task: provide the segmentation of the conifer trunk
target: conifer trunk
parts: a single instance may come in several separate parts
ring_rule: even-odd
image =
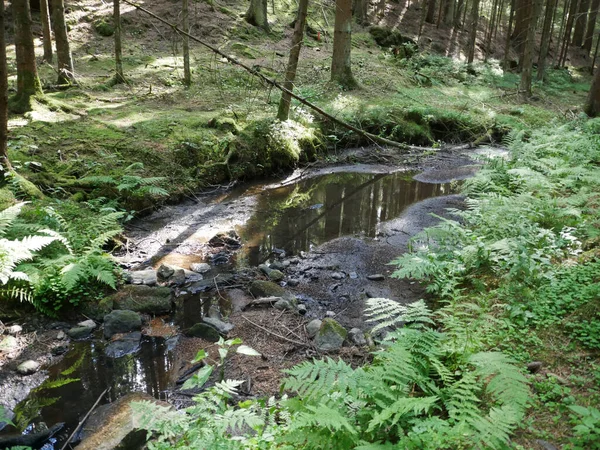
[[[31,25],[32,23],[29,4],[29,0],[13,0],[13,16],[15,27],[15,47],[17,63],[17,94],[12,100],[11,108],[18,113],[22,113],[31,109],[30,101],[32,96],[42,94],[41,84],[38,75],[35,57],[35,50]]]
[[[532,16],[532,0],[517,0],[515,7],[514,29],[511,38],[512,45],[518,56],[519,66],[519,70],[522,68],[523,52],[528,33],[530,20]]]
[[[575,20],[575,25],[573,33],[573,38],[572,45],[578,47],[582,47],[584,37],[585,29],[587,22],[587,18],[589,7],[589,0],[580,0],[578,11]]]
[[[0,0],[0,175],[6,171],[10,171],[11,167],[7,152],[8,132],[7,124],[8,122],[8,82],[7,63],[6,52],[5,29],[5,16],[4,1]]]
[[[301,48],[303,40],[307,14],[308,4],[308,0],[300,0],[297,18],[293,35],[288,63],[283,85],[288,91],[293,91],[294,85]],[[291,97],[289,93],[283,92],[280,100],[277,118],[282,121],[288,120],[290,107]]]
[[[462,14],[465,2],[465,0],[457,0],[457,4],[455,10],[453,21],[454,21],[454,27],[457,28],[461,27],[462,22],[461,21]]]
[[[331,72],[331,80],[339,84],[346,89],[351,89],[357,86],[351,71],[351,40],[352,18],[352,0],[336,0],[336,10],[334,30],[334,35],[333,50]]]
[[[563,14],[562,14],[560,27],[556,42],[555,49],[552,61],[552,65],[556,67],[560,66],[562,46],[563,37],[566,21],[566,16],[567,16],[566,12],[570,6],[570,0],[563,0]]]
[[[73,61],[68,38],[64,12],[64,0],[52,0],[53,13],[52,13],[57,52],[58,74],[57,84],[61,85],[66,84],[71,84],[75,82]]]
[[[537,77],[537,81],[544,81],[546,62],[549,48],[552,32],[552,27],[555,9],[556,9],[558,0],[546,0],[546,10],[545,10],[543,27],[541,40],[540,51],[538,60]]]
[[[426,22],[430,23],[434,23],[435,19],[435,12],[436,0],[428,0],[427,5],[427,7]]]
[[[52,36],[51,31],[51,27],[49,5],[48,0],[40,0],[40,14],[41,18],[43,39],[44,61],[52,64],[53,57]]]
[[[189,42],[189,38],[187,34],[183,34],[182,37],[183,62],[184,64],[184,86],[191,86],[191,72],[190,65]],[[182,25],[184,33],[189,33],[189,0],[182,0]]]
[[[596,70],[596,71],[592,85],[590,89],[586,103],[584,106],[584,112],[590,117],[597,117],[600,113],[600,69]]]
[[[444,17],[444,24],[448,26],[453,26],[454,22],[455,9],[456,5],[456,0],[447,0],[446,3],[446,9]]]
[[[245,15],[245,20],[252,25],[259,27],[266,31],[269,31],[269,28],[267,12],[267,0],[250,0],[250,5]]]
[[[491,52],[491,44],[495,26],[496,18],[497,18],[498,0],[493,0],[492,5],[491,15],[491,19],[488,23],[488,27],[486,33],[486,38],[484,47],[485,55],[485,61],[487,61],[488,57]]]
[[[535,43],[535,37],[538,17],[541,10],[542,0],[533,0],[530,8],[531,14],[525,42],[524,41],[523,52],[522,69],[519,90],[520,96],[522,99],[526,99],[530,98],[532,94],[531,89],[533,62],[533,58]]]
[[[562,42],[561,53],[558,65],[563,67],[566,62],[568,52],[568,48],[571,37],[572,30],[574,21],[578,8],[578,0],[571,0],[568,17],[566,23]]]
[[[504,55],[503,68],[506,71],[510,69],[509,65],[511,41],[511,35],[512,27],[514,19],[515,11],[515,4],[516,0],[511,0],[511,3],[509,15],[509,20],[507,28],[506,36],[505,41],[505,51]]]
[[[583,47],[589,54],[591,52],[596,24],[598,10],[600,7],[600,0],[592,0],[590,11],[587,24],[585,37]]]
[[[474,60],[475,48],[477,32],[478,21],[479,13],[479,0],[473,0],[473,2],[470,17],[470,30],[468,52],[467,63],[472,64]]]
[[[357,23],[364,26],[369,24],[368,15],[368,10],[369,0],[354,0],[353,5],[353,12],[355,19]]]
[[[121,26],[120,5],[120,0],[113,0],[113,11],[114,35],[115,66],[115,76],[113,81],[117,84],[126,82],[124,75],[122,61],[122,49],[121,34],[122,30]]]

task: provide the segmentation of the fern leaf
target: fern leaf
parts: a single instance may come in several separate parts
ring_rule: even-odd
[[[86,267],[82,264],[78,262],[71,263],[61,269],[61,280],[65,287],[68,291],[74,288],[78,281],[85,277],[84,276],[86,272]]]
[[[5,209],[0,212],[0,237],[4,236],[11,225],[15,220],[20,213],[23,207],[27,202],[20,202]]]

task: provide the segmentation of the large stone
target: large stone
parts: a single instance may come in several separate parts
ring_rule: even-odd
[[[85,327],[93,329],[95,329],[97,325],[96,324],[94,320],[89,319],[78,323],[78,326],[81,327]]]
[[[201,274],[190,270],[184,269],[185,281],[188,282],[193,282],[200,281],[204,278]]]
[[[367,343],[364,333],[361,329],[357,328],[352,328],[348,333],[348,341],[354,345],[361,346],[365,346]]]
[[[175,272],[175,268],[169,265],[163,264],[158,268],[158,269],[156,273],[157,275],[158,281],[159,281],[163,282],[168,280],[174,273]]]
[[[341,348],[348,334],[345,328],[332,318],[327,318],[323,320],[318,332],[315,337],[315,344],[318,350],[323,352],[336,351]]]
[[[11,335],[16,335],[20,334],[23,330],[21,326],[19,325],[14,325],[7,327],[6,332]]]
[[[270,267],[264,264],[263,264],[259,266],[259,268],[264,274],[268,276],[270,280],[277,282],[283,280],[284,276],[284,274],[279,270],[270,268]]]
[[[116,340],[111,342],[104,350],[106,355],[112,358],[119,358],[123,356],[137,352],[140,348],[141,336],[142,338],[141,332],[134,332],[123,335]]]
[[[204,339],[211,342],[217,342],[221,337],[218,331],[212,326],[208,324],[204,323],[197,323],[187,330],[185,331],[185,335],[191,337],[196,337]]]
[[[252,295],[256,298],[269,297],[278,297],[289,298],[289,294],[280,286],[272,282],[268,281],[259,280],[255,280],[251,285],[249,290]]]
[[[273,307],[280,310],[295,311],[296,311],[296,307],[294,303],[291,300],[282,298],[275,302],[274,306]]]
[[[18,346],[18,340],[13,336],[5,336],[0,342],[0,351],[3,352],[9,352],[17,348]]]
[[[156,285],[157,281],[157,272],[153,269],[146,269],[148,270],[135,271],[128,273],[128,282],[135,285],[143,285],[152,286]]]
[[[141,324],[142,326],[141,318],[138,313],[128,310],[115,310],[105,316],[104,321],[104,337],[109,338],[118,333],[127,333],[141,330]]]
[[[37,362],[32,360],[28,360],[20,364],[16,369],[17,372],[22,375],[30,375],[35,373],[39,370],[40,366],[41,365]]]
[[[211,317],[204,317],[203,322],[215,328],[220,334],[225,335],[234,329],[234,325],[230,323],[227,323],[217,318]]]
[[[114,308],[122,310],[129,310],[142,313],[155,314],[166,314],[170,312],[172,307],[171,293],[171,289],[167,287],[153,287],[142,285],[126,285],[110,297],[113,303]]]
[[[190,270],[197,273],[202,274],[203,274],[211,270],[211,266],[209,264],[205,263],[194,263],[190,264]]]
[[[309,337],[312,338],[317,334],[322,324],[322,321],[318,319],[315,319],[311,321],[306,325],[306,330]]]
[[[84,326],[80,326],[78,327],[74,327],[67,331],[67,335],[73,339],[86,339],[92,334],[93,328]]]

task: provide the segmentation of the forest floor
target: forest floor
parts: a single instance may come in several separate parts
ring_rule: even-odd
[[[49,64],[40,64],[39,69],[48,102],[38,104],[33,112],[10,118],[9,154],[17,170],[45,191],[48,197],[38,203],[71,214],[86,214],[93,219],[106,206],[127,210],[131,214],[148,214],[161,205],[195,197],[199,189],[230,185],[239,180],[282,175],[286,168],[259,169],[242,163],[231,177],[222,172],[206,172],[206,166],[223,160],[229,148],[257,145],[255,126],[274,117],[280,94],[259,82],[255,77],[191,42],[193,84],[184,88],[180,37],[171,29],[129,6],[123,5],[124,40],[124,68],[128,84],[109,86],[113,74],[112,37],[99,35],[98,30],[110,20],[111,5],[86,0],[69,5],[68,20],[78,85],[66,90],[54,89],[56,70]],[[454,33],[427,23],[419,43],[420,52],[411,59],[398,59],[389,49],[378,47],[367,27],[354,26],[352,54],[353,72],[361,88],[349,92],[329,81],[333,16],[332,5],[313,4],[309,16],[309,26],[320,32],[319,39],[307,36],[301,53],[296,92],[340,119],[386,137],[427,146],[426,152],[435,153],[446,144],[462,144],[482,139],[496,145],[509,130],[529,130],[551,125],[559,126],[580,117],[582,105],[590,85],[589,62],[578,52],[571,53],[569,69],[549,71],[546,84],[534,83],[534,97],[526,103],[517,99],[518,74],[501,71],[499,64],[503,45],[502,28],[493,42],[489,62],[468,68],[463,62],[467,31]],[[247,3],[224,0],[211,6],[204,2],[193,2],[190,32],[275,79],[281,81],[287,60],[295,2],[276,1],[271,33],[266,34],[245,23],[242,17]],[[310,111],[296,106],[292,117],[317,130],[323,143],[318,156],[319,165],[362,162],[401,163],[411,156],[404,153],[370,147],[351,156],[342,152],[346,147],[371,145],[339,127],[325,123]],[[596,373],[578,367],[577,360],[591,357],[586,351],[565,355],[561,336],[548,335],[544,374],[551,371],[556,377],[540,380],[550,401],[570,395],[571,390],[585,396],[597,381]],[[536,438],[564,444],[570,432],[564,413],[538,403],[517,441],[527,448],[543,448]],[[377,10],[372,23],[396,28],[404,35],[416,40],[421,10],[416,3],[388,3],[386,12]],[[148,195],[138,186],[127,190],[79,183],[80,177],[105,176],[119,184],[128,176],[162,178],[158,185],[166,193]],[[149,9],[175,24],[181,16],[170,1],[147,4]],[[13,47],[8,56],[12,84],[16,82]],[[241,334],[250,339],[254,331],[237,323]],[[1,209],[15,200],[3,191]],[[266,382],[265,392],[274,388],[274,376]],[[41,60],[41,43],[37,40],[37,53]],[[39,14],[33,16],[39,33]],[[83,212],[72,213],[81,204]]]

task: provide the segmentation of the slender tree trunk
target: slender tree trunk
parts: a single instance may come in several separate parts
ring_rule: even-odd
[[[61,85],[66,84],[71,84],[75,82],[73,61],[68,38],[67,29],[65,21],[64,8],[64,0],[52,0],[53,12],[53,22],[56,42],[58,69],[58,77],[57,84]]]
[[[250,0],[250,5],[245,15],[245,20],[252,25],[259,27],[266,31],[269,31],[269,28],[267,12],[267,0]]]
[[[424,5],[421,9],[421,13],[419,26],[418,35],[418,41],[421,38],[424,25],[426,18],[427,12],[427,8],[424,7]]]
[[[454,17],[456,4],[456,0],[447,0],[446,3],[446,9],[444,17],[444,24],[448,26],[453,26],[454,22]]]
[[[468,9],[469,4],[469,0],[465,0],[465,4],[463,13],[462,18],[462,22],[463,26],[466,25],[466,20]],[[474,1],[478,1],[476,0],[471,0]]]
[[[352,12],[352,0],[336,0],[336,10],[334,30],[334,35],[333,50],[331,72],[331,80],[336,82],[346,89],[356,88],[357,84],[353,77],[351,70],[351,50]]]
[[[368,10],[369,0],[353,0],[353,14],[357,23],[364,26],[369,24],[368,15]]]
[[[587,26],[586,30],[585,39],[583,44],[583,48],[587,51],[588,55],[591,52],[596,24],[598,10],[600,7],[600,0],[592,0],[590,11],[588,18]]]
[[[190,54],[189,53],[189,38],[186,34],[182,34],[182,43],[184,70],[184,85],[189,87],[191,83]],[[189,0],[183,0],[182,5],[182,25],[184,33],[189,33]]]
[[[122,58],[122,43],[121,39],[122,25],[120,11],[120,0],[113,0],[113,10],[114,34],[115,67],[114,83],[117,84],[126,82],[124,75],[123,69]]]
[[[303,40],[307,14],[308,4],[308,0],[300,0],[297,18],[295,25],[294,33],[292,37],[292,46],[290,50],[289,58],[283,86],[290,91],[293,91],[294,85],[301,48]],[[289,116],[291,97],[288,92],[283,92],[280,100],[277,118],[282,121],[288,120]]]
[[[600,36],[596,41],[595,49],[593,57],[592,62],[590,69],[590,73],[593,74],[597,57],[600,44]]]
[[[0,175],[7,171],[11,170],[11,166],[8,157],[7,147],[8,137],[8,130],[7,126],[8,120],[8,81],[7,64],[6,51],[5,28],[5,16],[4,1],[0,0]]]
[[[44,61],[52,64],[53,56],[52,38],[51,31],[51,25],[50,18],[49,5],[48,0],[40,0],[40,14],[41,18],[43,39]]]
[[[497,14],[498,4],[498,0],[493,0],[492,5],[491,15],[491,19],[488,23],[488,26],[484,48],[485,54],[485,61],[487,61],[488,57],[491,52],[491,46],[492,38],[494,31]]]
[[[497,34],[500,27],[502,23],[503,16],[505,8],[505,0],[501,0],[500,4],[499,11],[494,30],[494,34],[493,38],[497,40]]]
[[[563,14],[562,14],[560,27],[556,42],[555,49],[552,61],[552,66],[556,67],[560,66],[562,46],[561,45],[563,41],[563,33],[565,28],[566,20],[566,15],[567,17],[566,11],[569,9],[571,0],[563,0]]]
[[[462,14],[465,2],[465,0],[457,0],[457,3],[453,19],[454,27],[457,28],[461,27],[462,22],[461,21]]]
[[[442,22],[444,16],[445,10],[445,5],[446,1],[444,0],[440,0],[439,3],[438,13],[438,17],[436,25],[437,28],[439,28]]]
[[[508,71],[510,67],[509,61],[510,57],[511,37],[512,26],[513,24],[515,12],[515,6],[516,0],[511,0],[509,18],[506,35],[505,44],[505,49],[503,65],[503,70]]]
[[[41,84],[38,75],[35,57],[35,50],[31,25],[32,23],[29,4],[29,0],[13,0],[13,17],[15,25],[15,45],[17,64],[17,94],[12,100],[11,108],[18,113],[22,113],[31,109],[30,101],[31,97],[42,93]]]
[[[516,6],[514,23],[515,27],[511,39],[514,48],[518,56],[519,64],[519,70],[522,68],[522,64],[524,45],[527,35],[529,27],[529,23],[532,16],[532,0],[517,0],[515,7]]]
[[[584,112],[590,117],[597,117],[600,113],[600,69],[596,71],[593,82],[588,95],[587,100],[584,106]]]
[[[474,60],[476,41],[478,21],[479,13],[479,0],[473,0],[470,18],[470,30],[468,52],[467,63],[472,64]]]
[[[563,66],[566,62],[568,52],[568,48],[571,37],[572,30],[574,21],[578,8],[578,0],[571,0],[568,17],[566,22],[562,45],[561,56],[559,60],[559,66]]]
[[[544,19],[538,63],[537,74],[537,81],[544,81],[546,63],[552,32],[552,26],[554,14],[558,0],[546,0],[546,8],[544,16]]]
[[[523,60],[519,92],[522,99],[527,99],[531,97],[531,88],[533,65],[533,58],[535,43],[535,37],[537,26],[538,17],[541,10],[542,0],[533,0],[530,10],[532,15],[531,16],[529,22],[528,30],[523,50]]]
[[[435,12],[436,0],[428,0],[427,5],[427,7],[426,22],[430,23],[434,23],[435,19]]]
[[[590,2],[589,0],[580,0],[578,11],[575,20],[575,25],[573,33],[573,38],[572,45],[578,47],[582,47],[585,32],[585,28],[587,23],[587,19]]]

